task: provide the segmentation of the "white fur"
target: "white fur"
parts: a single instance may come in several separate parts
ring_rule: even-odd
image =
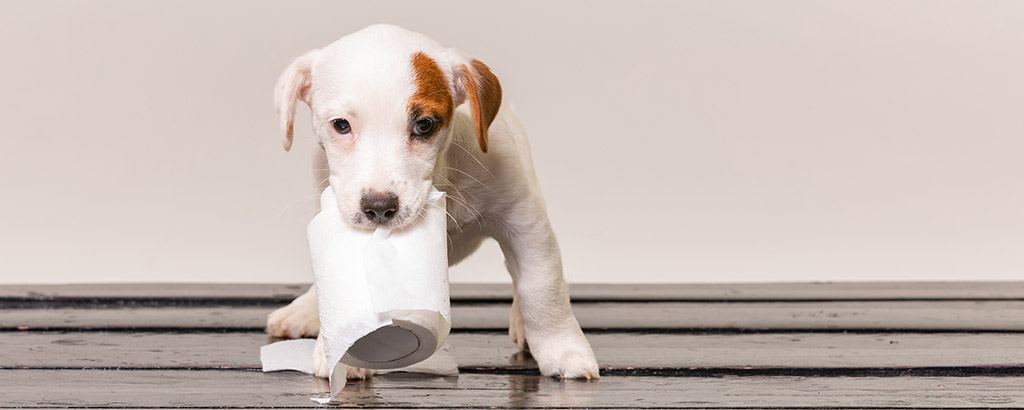
[[[393,190],[399,197],[400,209],[391,226],[406,224],[421,208],[431,184],[448,193],[449,263],[456,264],[474,252],[487,236],[497,240],[506,258],[505,263],[514,283],[509,335],[519,347],[531,350],[543,375],[571,378],[599,378],[598,367],[592,351],[571,310],[567,286],[563,279],[560,252],[546,213],[546,206],[535,175],[526,134],[514,111],[503,105],[489,129],[489,146],[486,154],[479,147],[468,102],[456,109],[451,124],[432,139],[430,146],[409,145],[407,102],[415,90],[410,61],[413,53],[421,51],[437,61],[449,80],[456,106],[467,99],[454,71],[470,61],[458,51],[445,49],[425,36],[390,25],[375,25],[342,38],[331,45],[300,57],[282,74],[275,96],[283,126],[294,117],[295,97],[311,104],[314,132],[321,146],[314,163],[319,190],[330,184],[339,200],[339,208],[356,226],[370,226],[360,211],[359,199],[366,190]],[[269,316],[267,330],[276,337],[299,337],[317,335],[320,329],[314,288]],[[338,135],[329,121],[340,116],[349,120],[353,130],[350,135]],[[312,85],[307,96],[294,93],[306,80]],[[357,372],[348,376],[366,376]]]

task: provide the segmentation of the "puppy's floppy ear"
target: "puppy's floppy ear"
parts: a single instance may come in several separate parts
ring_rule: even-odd
[[[482,151],[486,153],[488,148],[487,131],[496,116],[501,105],[502,92],[500,84],[496,76],[492,73],[487,65],[476,59],[469,59],[456,50],[452,50],[454,66],[453,68],[455,89],[456,105],[468,101],[470,105],[479,144]]]
[[[283,138],[283,147],[287,151],[291,148],[293,139],[293,126],[297,99],[301,100],[308,105],[311,86],[311,69],[315,56],[319,50],[314,50],[294,60],[284,71],[279,78],[274,91],[275,106],[280,120],[280,128]]]

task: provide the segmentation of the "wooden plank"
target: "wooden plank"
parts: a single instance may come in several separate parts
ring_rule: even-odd
[[[5,285],[0,286],[0,298],[48,299],[73,298],[123,298],[146,297],[183,298],[191,297],[202,298],[265,298],[269,299],[286,298],[294,298],[309,289],[310,284],[245,284],[223,283],[108,283],[90,283],[84,284]]]
[[[796,302],[754,303],[738,302],[722,304],[686,302],[660,303],[612,303],[574,304],[573,310],[582,326],[588,329],[797,329],[801,330],[818,329],[833,330],[856,329],[973,330],[1024,330],[1024,302],[1012,301],[965,302],[907,302]],[[508,324],[502,313],[510,307],[499,308],[495,305],[472,305],[465,306],[453,311],[453,319],[461,328],[500,328]]]
[[[1024,300],[1024,282],[822,282],[816,283],[681,284],[570,284],[572,299],[579,301],[774,301],[869,300],[881,301],[898,300]],[[274,303],[292,299],[306,290],[310,284],[202,284],[159,283],[155,284],[84,284],[62,285],[0,285],[0,300],[68,301],[76,298],[89,299],[209,299],[262,300]],[[456,283],[451,285],[451,299],[456,303],[463,301],[508,301],[511,297],[511,284],[464,284]]]
[[[710,301],[829,301],[961,300],[1024,300],[1024,282],[814,282],[810,283],[737,283],[719,284],[715,283],[685,284],[570,284],[570,292],[574,301]],[[452,299],[511,299],[511,285],[501,284],[452,284]]]
[[[596,382],[564,381],[539,376],[463,374],[457,377],[440,378],[394,374],[352,383],[339,396],[339,407],[468,408],[894,408],[1024,408],[1024,378],[1009,377],[939,378],[934,377],[914,378],[839,377],[817,378],[793,377],[727,377],[715,378],[605,377]],[[0,372],[0,385],[13,387],[0,390],[0,402],[9,407],[91,407],[108,408],[229,407],[234,408],[319,407],[307,398],[326,392],[326,384],[310,376],[293,372],[269,373],[234,371],[57,371],[9,370]]]
[[[1024,301],[905,302],[844,302],[708,303],[686,302],[660,303],[576,303],[573,309],[582,326],[587,329],[636,330],[666,329],[670,330],[717,329],[862,331],[869,330],[978,331],[1024,331]],[[267,315],[275,308],[271,306],[245,307],[223,307],[219,306],[175,309],[155,308],[84,309],[10,309],[0,311],[0,329],[104,329],[171,330],[244,331],[263,329]],[[471,304],[452,306],[454,329],[501,329],[507,327],[509,304]]]
[[[669,369],[790,369],[807,368],[820,369],[823,374],[843,373],[828,370],[856,369],[892,369],[954,367],[1016,368],[1024,375],[1024,334],[778,334],[691,335],[687,334],[640,334],[603,333],[588,335],[602,369],[622,372],[627,368],[664,370]],[[261,333],[215,333],[209,334],[12,332],[0,334],[0,368],[65,368],[72,369],[135,368],[152,369],[201,368],[260,369],[259,347],[278,340]],[[448,338],[460,367],[480,369],[533,369],[537,366],[528,355],[519,352],[504,333],[454,333]]]

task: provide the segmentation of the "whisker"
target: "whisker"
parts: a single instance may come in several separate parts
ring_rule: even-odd
[[[434,203],[431,203],[430,206],[433,206],[443,210],[456,226],[459,231],[462,232],[462,229],[460,224],[455,220],[454,216],[445,209]]]
[[[314,199],[318,199],[320,196],[320,194],[316,194],[307,197],[301,198],[293,202],[288,205],[278,213],[277,217],[280,218],[287,210],[303,201]]]
[[[459,224],[454,216],[454,215],[449,212],[448,211],[446,206],[443,211],[452,219],[452,221],[456,223],[456,225],[460,232],[462,231],[461,225]],[[440,207],[439,205],[433,204],[432,205]]]
[[[492,192],[496,192],[492,189],[487,185],[475,177],[468,173],[459,169],[450,167],[446,167],[447,169],[461,173],[467,176],[475,181],[484,187]]]
[[[442,175],[435,175],[433,176],[439,178],[443,179],[443,183],[454,188],[454,185],[451,180],[447,178]]]
[[[484,170],[493,177],[494,175],[483,163],[466,148],[457,142],[456,140],[452,139],[451,143],[462,150],[472,159]]]
[[[453,196],[449,196],[455,203],[460,205],[464,207],[468,211],[469,211],[474,221],[478,221],[482,218],[482,214],[474,207],[469,204],[464,198],[461,200]]]
[[[456,184],[449,179],[441,175],[436,175],[436,177],[438,177],[444,180],[443,182],[448,186],[455,190],[458,195],[464,199],[465,199],[465,195],[463,195],[461,191],[457,188]]]
[[[459,201],[454,195],[448,195],[458,202],[464,206],[468,207],[467,201],[465,195],[459,190],[454,182],[447,178],[441,175],[436,175],[436,177],[443,179],[447,186],[448,186],[455,190],[455,193],[463,200]]]

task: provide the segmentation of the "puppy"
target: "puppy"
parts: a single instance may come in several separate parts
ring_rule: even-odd
[[[447,193],[449,262],[454,265],[473,253],[486,237],[494,238],[499,243],[514,285],[509,336],[523,350],[528,346],[543,375],[570,378],[599,378],[598,366],[590,346],[572,312],[567,287],[563,279],[560,252],[546,213],[546,206],[535,175],[525,132],[513,110],[501,105],[501,86],[488,66],[453,49],[447,49],[423,35],[390,25],[374,25],[299,57],[282,72],[274,93],[286,151],[292,146],[294,114],[297,101],[308,103],[312,114],[312,128],[318,143],[314,163],[318,193],[329,185],[337,197],[340,213],[354,226],[370,229],[380,227],[399,228],[413,220],[423,207],[432,185]],[[313,336],[320,332],[315,287],[307,292],[268,316],[267,331],[273,336],[293,338]],[[321,339],[313,358],[318,377],[328,377]],[[352,368],[347,377],[363,378],[370,372]]]

